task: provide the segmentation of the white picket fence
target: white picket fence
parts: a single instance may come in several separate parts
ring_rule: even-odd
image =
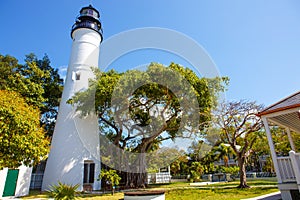
[[[158,173],[149,173],[148,176],[148,184],[155,183],[170,183],[171,181],[171,174],[170,176],[169,172],[162,172]]]

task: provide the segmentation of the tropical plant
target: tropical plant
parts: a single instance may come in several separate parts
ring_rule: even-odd
[[[106,169],[102,169],[100,175],[99,174],[99,179],[101,179],[112,186],[112,195],[114,194],[115,186],[119,185],[121,178],[117,173],[116,170],[111,169],[107,170]]]
[[[201,164],[200,162],[192,162],[190,168],[190,178],[195,181],[200,181],[201,176],[204,172],[204,168]]]
[[[222,143],[212,148],[212,152],[211,152],[213,155],[215,160],[218,161],[222,159],[224,162],[225,167],[228,167],[229,158],[228,156],[232,154],[233,155],[235,155],[235,153],[230,145],[228,144],[226,144]]]
[[[64,183],[58,182],[58,185],[53,185],[51,186],[49,191],[51,195],[52,196],[53,196],[55,200],[73,200],[77,198],[76,196],[78,187],[79,187],[79,184],[73,185],[69,185]]]
[[[179,157],[173,162],[172,162],[170,166],[171,174],[174,175],[187,174],[188,172],[188,159],[186,155],[183,155]]]
[[[219,170],[222,172],[228,174],[230,174],[232,179],[235,180],[235,179],[238,175],[239,171],[239,167],[237,166],[233,166],[231,167],[223,167]]]

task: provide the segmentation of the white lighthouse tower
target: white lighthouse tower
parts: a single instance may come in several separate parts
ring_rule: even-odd
[[[100,13],[90,5],[88,7],[84,7],[80,10],[80,14],[77,18],[75,23],[72,28],[71,35],[73,41],[71,55],[68,67],[67,75],[61,101],[57,120],[52,140],[50,153],[47,162],[42,185],[42,190],[48,190],[50,185],[56,185],[59,181],[63,183],[75,185],[80,184],[79,191],[86,188],[96,190],[100,189],[100,183],[97,179],[100,172],[100,143],[99,138],[97,117],[94,115],[83,117],[76,111],[76,107],[66,103],[77,92],[88,89],[88,80],[95,77],[90,67],[98,67],[99,47],[102,40],[102,32],[100,20]]]

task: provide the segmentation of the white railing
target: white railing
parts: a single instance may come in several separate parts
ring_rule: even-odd
[[[278,165],[280,176],[282,180],[282,182],[294,182],[296,181],[296,177],[294,171],[290,157],[278,157],[277,159]]]
[[[292,151],[289,152],[289,154],[291,161],[293,169],[295,173],[296,180],[298,185],[300,184],[300,153],[294,153],[296,152],[292,150]]]
[[[295,153],[295,158],[298,168],[300,168],[300,153]]]
[[[171,181],[171,174],[170,176],[169,172],[159,172],[161,173],[156,173],[148,174],[148,184],[153,183],[170,183]]]
[[[227,165],[232,166],[232,165],[236,165],[237,166],[238,165],[237,161],[233,159],[229,159],[227,163]],[[215,163],[214,164],[219,166],[222,165],[220,166],[225,166],[225,163],[223,159],[222,159],[218,161],[213,162]]]

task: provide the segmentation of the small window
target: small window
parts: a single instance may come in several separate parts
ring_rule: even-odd
[[[72,75],[72,79],[73,81],[80,80],[80,73],[78,72],[73,72]]]
[[[80,80],[80,73],[77,72],[76,75],[76,80]]]

